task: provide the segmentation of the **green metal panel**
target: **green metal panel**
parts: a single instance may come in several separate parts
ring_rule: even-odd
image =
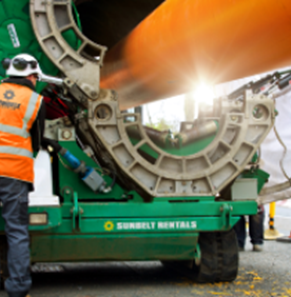
[[[62,219],[61,215],[62,215],[61,211],[61,207],[29,207],[29,214],[35,214],[42,213],[46,213],[48,218],[48,224],[44,225],[30,225],[29,227],[29,231],[38,231],[49,230],[56,227],[61,225],[62,221]]]
[[[136,222],[155,222],[155,226],[158,227],[158,222],[189,222],[196,221],[196,227],[192,228],[185,227],[170,229],[161,229],[166,232],[170,230],[181,231],[199,231],[222,230],[226,228],[223,225],[224,209],[230,209],[229,213],[230,217],[229,227],[234,225],[239,215],[249,215],[256,214],[257,208],[256,202],[252,201],[245,201],[243,202],[216,202],[184,203],[168,203],[164,202],[146,203],[79,203],[79,207],[81,211],[79,221],[80,231],[84,233],[107,233],[105,225],[109,220],[115,227],[109,231],[115,230],[118,222],[123,222],[127,223]],[[50,234],[53,227],[53,233],[69,233],[73,231],[72,215],[73,203],[64,203],[61,208],[55,207],[29,207],[29,213],[37,213],[46,212],[49,217],[49,224],[44,226],[30,226],[31,231],[36,230],[45,232],[47,229]],[[0,230],[4,232],[4,222],[1,216],[0,223]],[[160,229],[145,229],[148,233]],[[128,232],[124,228],[123,232]]]
[[[202,216],[209,217],[221,215],[221,209],[224,204],[230,205],[232,208],[232,216],[247,215],[257,214],[257,203],[254,201],[237,201],[235,202],[184,202],[178,203],[161,202],[141,203],[132,203],[128,202],[120,203],[115,203],[111,202],[105,203],[78,203],[84,212],[82,216],[84,217],[113,218],[138,218],[173,217]],[[74,205],[70,203],[65,203],[62,207],[62,217],[65,218],[71,217],[71,209]]]
[[[239,216],[229,217],[229,225],[223,228],[224,219],[223,215],[214,217],[191,217],[151,218],[144,218],[118,219],[116,218],[92,219],[80,216],[79,220],[78,229],[72,230],[73,226],[70,218],[63,220],[61,225],[52,230],[46,230],[43,232],[31,233],[31,251],[32,261],[74,261],[97,260],[130,260],[177,259],[193,259],[199,231],[211,231],[228,229],[232,226],[239,220]]]
[[[31,240],[31,257],[33,262],[60,261],[77,261],[100,260],[173,260],[194,259],[194,252],[198,237],[193,235],[165,234],[153,234],[146,237],[141,237],[138,235],[129,236],[125,238],[112,236],[72,235],[66,236],[51,235],[53,236],[33,236]]]
[[[80,178],[76,172],[68,170],[59,162],[59,191],[63,196],[65,200],[71,202],[73,198],[73,192],[77,192],[80,199],[86,199],[123,199],[125,192],[117,183],[109,194],[97,193],[93,192]],[[94,168],[99,169],[96,163],[82,151],[76,143],[71,141],[66,141],[64,142],[60,142],[61,146],[67,149],[74,155],[78,158],[86,163],[86,165],[90,166]],[[105,174],[103,177],[107,183],[107,185],[110,185],[112,181],[111,177]],[[65,160],[63,161],[67,164]]]
[[[30,225],[29,227],[29,231],[39,231],[50,230],[58,226],[61,226],[62,220],[62,214],[61,207],[53,207],[49,206],[47,207],[29,207],[28,211],[31,214],[46,213],[48,218],[48,223],[45,225]],[[3,219],[2,216],[2,207],[0,207],[0,211],[1,215],[0,220],[0,232],[4,233],[4,228],[5,224]]]
[[[43,230],[47,235],[52,234],[64,235],[65,237],[69,234],[78,234],[81,236],[88,234],[94,237],[96,236],[107,235],[113,236],[117,238],[123,237],[127,237],[131,234],[141,238],[150,236],[150,234],[160,234],[161,237],[169,233],[179,233],[181,236],[189,234],[195,235],[195,233],[199,232],[228,230],[239,220],[239,216],[231,216],[230,221],[228,226],[222,226],[223,222],[223,216],[218,217],[186,217],[184,218],[174,217],[166,219],[164,218],[153,218],[149,219],[143,218],[121,219],[97,219],[81,218],[78,224],[78,229],[73,229],[72,219],[63,219],[62,224],[54,229],[53,231]]]
[[[227,230],[237,222],[240,214],[255,214],[257,208],[255,202],[238,202],[226,203],[209,201],[204,203],[168,203],[164,202],[150,203],[80,203],[79,207],[83,211],[74,227],[72,216],[73,203],[67,203],[60,208],[41,207],[31,208],[29,212],[46,212],[50,215],[51,229],[44,226],[30,227],[32,261],[72,261],[95,260],[137,260],[166,259],[192,259],[199,232],[221,230]],[[61,224],[58,216],[55,212],[61,209],[63,213]],[[2,220],[1,224],[2,234],[4,225]]]

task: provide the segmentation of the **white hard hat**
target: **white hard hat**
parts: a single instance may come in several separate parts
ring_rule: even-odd
[[[42,72],[40,68],[37,60],[32,56],[28,54],[20,54],[16,56],[11,60],[7,58],[2,61],[3,68],[6,69],[6,75],[11,76],[24,77],[28,76],[32,74],[37,74],[41,76]]]

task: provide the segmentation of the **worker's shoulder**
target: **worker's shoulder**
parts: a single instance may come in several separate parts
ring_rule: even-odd
[[[18,89],[29,89],[32,91],[36,93],[35,90],[35,89],[31,81],[27,79],[23,78],[8,78],[3,80],[0,86],[13,88]]]

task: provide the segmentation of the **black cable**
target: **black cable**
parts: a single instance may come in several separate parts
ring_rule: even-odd
[[[111,171],[112,176],[113,174],[111,185],[110,183],[109,188],[111,188],[112,189],[116,182],[116,174],[115,173]]]

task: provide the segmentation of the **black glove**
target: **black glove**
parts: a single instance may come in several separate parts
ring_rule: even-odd
[[[52,147],[54,152],[57,153],[59,153],[62,148],[57,141],[43,137],[42,142],[41,144],[43,148],[47,149],[49,152],[48,147],[48,146]]]

